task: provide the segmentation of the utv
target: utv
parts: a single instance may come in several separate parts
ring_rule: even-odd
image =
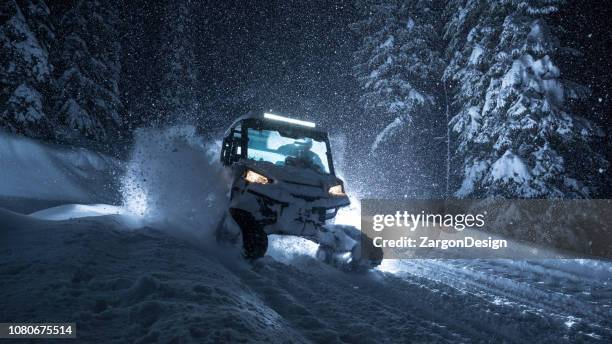
[[[266,113],[258,113],[243,116],[236,120],[225,133],[222,145],[220,160],[231,171],[232,181],[228,214],[217,232],[217,239],[238,243],[242,241],[243,255],[248,259],[260,258],[266,253],[268,245],[268,234],[293,235],[306,238],[319,244],[317,258],[334,265],[367,268],[379,265],[382,259],[382,251],[370,249],[367,255],[361,249],[361,232],[355,227],[326,224],[337,215],[338,208],[351,204],[345,192],[343,182],[335,174],[327,132],[316,129],[313,123]]]

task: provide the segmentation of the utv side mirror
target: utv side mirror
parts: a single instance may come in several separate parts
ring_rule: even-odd
[[[222,144],[220,159],[221,163],[225,166],[230,165],[238,161],[241,157],[241,136],[236,136],[233,131],[232,135],[228,136],[223,139]]]
[[[229,137],[225,137],[222,142],[222,145],[220,157],[220,162],[225,166],[229,165],[229,155],[231,151],[231,146]]]
[[[229,163],[232,164],[238,161],[241,157],[241,138],[235,136],[230,139],[232,141],[231,144],[231,152],[229,158]]]

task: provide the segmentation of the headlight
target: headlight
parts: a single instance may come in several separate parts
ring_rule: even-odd
[[[330,195],[335,196],[344,196],[346,195],[343,189],[343,187],[341,183],[330,188],[329,189],[328,191]]]
[[[244,178],[247,182],[252,183],[264,184],[268,184],[270,181],[268,178],[260,174],[250,170],[248,170]]]

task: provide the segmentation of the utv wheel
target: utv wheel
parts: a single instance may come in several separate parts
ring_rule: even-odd
[[[371,268],[375,268],[381,264],[384,257],[383,251],[381,247],[377,247],[373,245],[373,241],[368,236],[364,235],[365,240],[361,240],[363,244],[362,249],[367,258],[368,261]]]
[[[318,260],[327,264],[331,264],[332,263],[333,251],[332,249],[326,246],[320,245],[317,250],[315,256]]]
[[[383,257],[383,252],[382,248],[374,246],[372,239],[362,232],[354,227],[350,226],[342,226],[344,232],[350,237],[358,242],[360,246],[360,257],[359,261],[355,261],[352,263],[370,267],[371,268],[374,268],[378,266],[382,263]],[[354,257],[356,252],[352,252]]]
[[[383,255],[382,249],[378,248],[373,248],[365,257],[361,257],[361,259],[352,261],[353,268],[358,271],[361,270],[366,271],[378,267],[382,263]]]
[[[233,218],[239,226],[242,232],[243,250],[243,256],[249,260],[254,260],[263,257],[267,251],[268,243],[268,239],[267,235],[263,229],[263,226],[257,222],[253,216],[248,212],[240,209],[232,208],[231,207],[230,212]]]

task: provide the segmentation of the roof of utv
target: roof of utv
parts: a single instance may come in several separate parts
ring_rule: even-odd
[[[317,128],[285,121],[281,121],[265,117],[266,113],[262,112],[252,112],[245,115],[241,116],[232,123],[230,127],[226,130],[225,135],[228,135],[230,130],[236,126],[237,124],[246,120],[259,120],[268,122],[281,124],[298,127],[303,130],[321,133],[326,133],[326,131]],[[282,116],[278,116],[290,121],[305,122],[300,120],[290,118]],[[310,123],[309,121],[305,123]]]

